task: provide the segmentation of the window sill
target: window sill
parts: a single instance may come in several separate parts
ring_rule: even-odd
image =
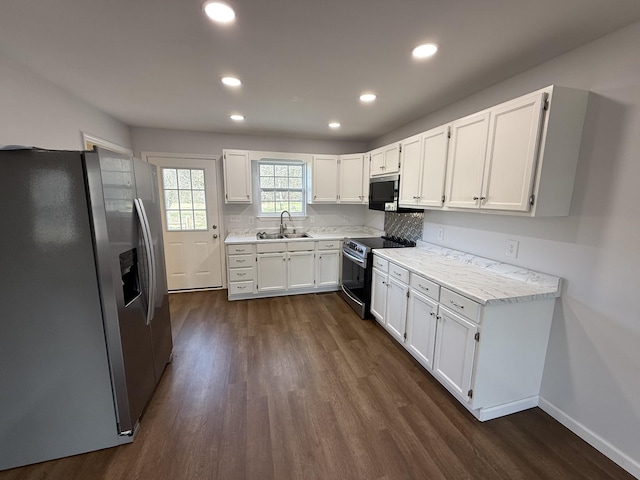
[[[280,214],[275,214],[273,215],[257,215],[256,218],[260,221],[265,221],[277,219],[278,221],[280,218]],[[306,215],[301,215],[291,214],[291,218],[295,220],[296,219],[305,220],[309,217]],[[283,217],[284,219],[288,220],[288,215]]]

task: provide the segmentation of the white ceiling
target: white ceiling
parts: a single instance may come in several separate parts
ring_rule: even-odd
[[[361,140],[371,140],[436,109],[587,42],[640,19],[640,0],[227,0],[238,16],[235,25],[220,27],[203,17],[201,0],[3,0],[0,12],[0,48],[39,74],[131,126]],[[422,42],[435,42],[441,47],[435,57],[421,62],[411,60],[411,48]],[[230,90],[219,82],[221,75],[237,75],[245,82],[239,90]],[[380,95],[374,104],[362,105],[357,98],[366,89]],[[232,123],[227,116],[237,111],[247,116],[243,124]],[[331,119],[342,122],[342,129],[333,132],[326,126]]]

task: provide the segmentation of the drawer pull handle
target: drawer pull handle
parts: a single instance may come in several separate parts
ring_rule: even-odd
[[[240,273],[241,272],[237,273],[237,276],[245,276],[246,274],[246,272],[242,272]]]
[[[430,316],[434,316],[436,314],[434,312],[430,312]]]
[[[457,303],[452,300],[450,300],[450,303],[454,306],[461,309],[464,309],[464,306]]]
[[[240,290],[246,289],[246,286],[238,286],[237,289]]]
[[[419,284],[419,287],[422,288],[427,291],[429,290],[429,288],[424,286],[421,284]]]
[[[400,277],[402,276],[402,274],[398,272],[395,272],[393,273]]]
[[[239,263],[243,263],[246,261],[243,259],[237,259],[236,261]]]
[[[244,252],[245,250],[246,249],[241,249],[237,248],[236,251],[237,252]]]

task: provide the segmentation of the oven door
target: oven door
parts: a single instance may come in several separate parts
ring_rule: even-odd
[[[367,264],[367,259],[362,260],[354,256],[347,250],[343,249],[342,262],[342,288],[341,295],[359,316],[364,319],[368,313],[370,294],[370,280],[368,283]]]

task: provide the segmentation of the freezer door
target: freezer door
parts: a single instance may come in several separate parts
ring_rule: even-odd
[[[95,247],[103,312],[120,434],[132,433],[155,388],[155,378],[151,337],[147,321],[147,296],[143,279],[147,269],[146,254],[134,205],[135,191],[135,180],[132,160],[127,156],[98,149],[98,154],[85,154],[85,160],[91,209],[94,225]]]
[[[161,199],[158,192],[158,183],[156,166],[134,158],[134,169],[135,173],[137,197],[146,213],[146,218],[148,226],[153,253],[155,276],[153,283],[153,310],[150,324],[153,349],[155,378],[159,381],[166,365],[170,360],[172,349],[172,335],[168,299],[161,215]]]

